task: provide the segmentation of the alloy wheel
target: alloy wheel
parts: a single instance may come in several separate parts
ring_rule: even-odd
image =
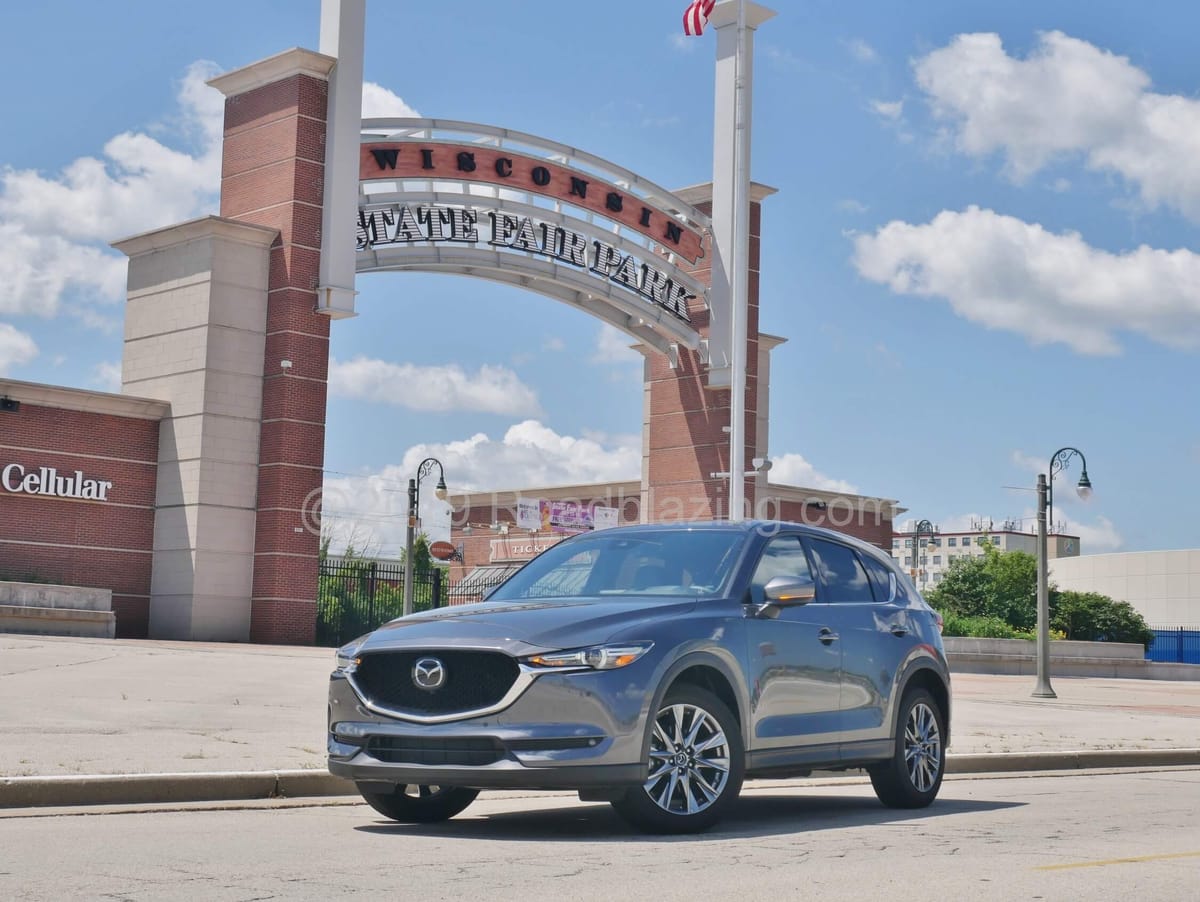
[[[904,744],[904,754],[909,777],[913,787],[920,792],[927,792],[936,784],[941,764],[941,738],[936,715],[929,705],[919,701],[910,710],[905,729]]]
[[[642,788],[659,809],[674,814],[695,814],[706,810],[721,797],[729,780],[730,762],[730,746],[721,725],[713,715],[699,706],[676,703],[663,708],[656,719],[650,742],[650,773]]]

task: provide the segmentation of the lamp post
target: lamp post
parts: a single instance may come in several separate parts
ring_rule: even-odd
[[[1082,473],[1076,489],[1081,499],[1085,500],[1091,495],[1092,485],[1088,477],[1085,458],[1082,452],[1072,447],[1066,447],[1057,451],[1050,459],[1049,478],[1044,474],[1038,474],[1037,487],[1038,503],[1037,526],[1038,531],[1037,556],[1037,683],[1031,696],[1041,698],[1057,698],[1049,679],[1049,608],[1048,585],[1048,518],[1052,515],[1053,481],[1055,475],[1066,468],[1075,454],[1081,458]]]
[[[923,589],[925,581],[921,567],[920,544],[920,535],[928,535],[931,541],[936,535],[936,527],[927,519],[922,519],[915,525],[913,537],[913,555],[915,583],[920,583],[920,587]]]
[[[406,536],[403,596],[403,616],[413,614],[413,550],[415,531],[419,516],[419,503],[420,481],[437,467],[439,473],[439,480],[435,489],[435,493],[439,500],[445,500],[448,494],[442,463],[435,458],[427,458],[420,463],[415,478],[410,478],[408,484],[408,518]]]

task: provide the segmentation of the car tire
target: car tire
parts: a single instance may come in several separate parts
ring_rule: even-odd
[[[359,791],[365,801],[377,812],[393,820],[404,823],[434,823],[448,820],[466,809],[477,797],[479,790],[456,787],[444,787],[433,785],[398,784],[392,792],[377,792],[360,786]]]
[[[894,753],[889,760],[867,768],[876,795],[883,804],[891,808],[912,809],[926,807],[934,801],[940,788],[945,769],[945,731],[943,714],[931,693],[924,689],[910,689],[901,699]]]
[[[648,777],[642,785],[631,788],[610,804],[627,821],[645,832],[679,834],[699,832],[710,828],[721,819],[739,795],[744,775],[744,753],[739,723],[724,703],[710,692],[693,685],[672,687],[665,696],[651,725],[648,740]]]

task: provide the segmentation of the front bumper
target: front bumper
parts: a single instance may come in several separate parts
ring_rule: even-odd
[[[335,672],[331,678],[329,700],[328,767],[331,773],[361,783],[444,785],[486,789],[585,789],[639,785],[648,771],[642,753],[648,693],[628,669],[603,672],[548,673],[539,677],[506,709],[470,719],[433,723],[419,723],[387,716],[368,709],[343,674]]]

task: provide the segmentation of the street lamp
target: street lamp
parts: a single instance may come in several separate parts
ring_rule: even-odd
[[[922,590],[926,581],[921,568],[920,545],[920,535],[928,535],[931,541],[936,535],[936,527],[927,519],[922,519],[915,525],[913,537],[913,550],[914,572],[919,580]]]
[[[1038,474],[1037,489],[1038,498],[1037,589],[1037,681],[1032,697],[1053,698],[1057,697],[1049,681],[1049,604],[1048,581],[1048,518],[1052,515],[1053,479],[1061,471],[1067,468],[1072,458],[1078,454],[1082,465],[1082,475],[1075,489],[1081,499],[1086,500],[1092,495],[1092,485],[1087,473],[1086,460],[1082,452],[1072,447],[1066,447],[1057,451],[1050,459],[1049,480],[1045,474]]]
[[[441,462],[434,458],[427,458],[420,463],[415,478],[410,478],[408,484],[408,500],[409,504],[405,554],[403,612],[404,616],[412,614],[414,609],[413,600],[413,549],[416,527],[419,515],[419,500],[420,482],[436,466],[439,472],[439,478],[435,491],[436,497],[440,500],[445,500],[448,492],[444,477],[444,470]]]

